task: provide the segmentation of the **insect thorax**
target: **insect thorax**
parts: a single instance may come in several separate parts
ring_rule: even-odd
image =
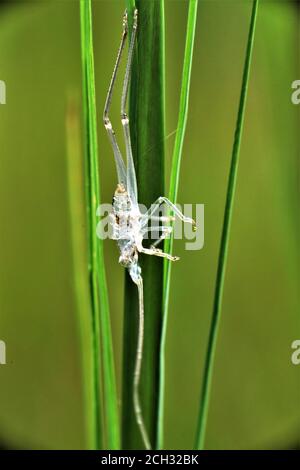
[[[113,201],[113,209],[116,216],[121,216],[131,212],[132,208],[132,204],[129,196],[123,184],[118,184],[114,194]]]
[[[119,247],[120,253],[119,261],[123,266],[128,267],[137,263],[138,256],[137,243],[139,243],[141,237],[140,232],[140,213],[135,210],[124,185],[118,183],[113,199],[113,211],[112,215],[113,237],[117,242]]]

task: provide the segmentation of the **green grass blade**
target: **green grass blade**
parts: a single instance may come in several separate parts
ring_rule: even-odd
[[[258,0],[254,0],[253,4],[247,45],[242,83],[240,100],[238,112],[231,160],[231,164],[228,183],[223,225],[218,263],[213,310],[209,335],[204,371],[200,402],[200,407],[196,435],[195,448],[201,450],[204,448],[206,428],[210,394],[214,360],[217,340],[218,328],[220,321],[227,257],[234,198],[236,186],[240,146],[242,134],[250,70],[253,47],[258,6]]]
[[[164,191],[164,29],[164,12],[162,0],[140,0],[135,2],[138,10],[138,22],[137,43],[132,72],[129,111],[132,144],[138,182],[139,202],[150,206]],[[153,447],[156,440],[158,384],[159,354],[159,344],[161,329],[163,266],[162,260],[155,257],[141,255],[140,259],[144,284],[145,328],[145,338],[140,391],[142,407],[145,423]],[[137,289],[126,272],[125,291],[123,388],[123,447],[127,449],[137,449],[143,447],[133,410],[133,400],[132,396],[133,382],[133,374],[137,342],[138,305]],[[133,13],[134,3],[130,0],[127,4],[130,27]]]
[[[98,239],[96,233],[97,220],[96,211],[100,203],[100,189],[98,171],[98,155],[95,87],[93,49],[91,0],[81,0],[80,5],[81,31],[83,74],[83,93],[85,113],[86,153],[88,174],[86,175],[89,180],[87,186],[89,190],[89,208],[88,212],[90,223],[90,242],[91,284],[93,311],[93,323],[95,366],[95,398],[97,402],[96,413],[100,411],[99,397],[100,379],[100,345],[101,347],[101,363],[103,375],[103,400],[105,440],[102,444],[110,449],[120,449],[119,423],[113,354],[107,288],[104,263],[102,240]]]
[[[193,51],[196,26],[198,0],[190,0],[189,7],[186,37],[181,90],[177,130],[176,135],[172,161],[170,184],[169,199],[176,204],[178,190],[182,152],[188,113],[188,104],[191,75]],[[163,321],[160,351],[160,369],[159,392],[159,409],[158,420],[157,443],[157,448],[162,450],[163,446],[164,416],[164,399],[165,377],[165,348],[167,329],[171,271],[171,262],[165,260],[164,267]],[[165,252],[172,253],[173,238],[171,237],[165,241]]]
[[[76,304],[76,309],[78,321],[81,355],[82,380],[83,384],[83,404],[85,419],[85,448],[96,450],[98,445],[98,437],[97,432],[98,418],[95,412],[95,399],[94,366],[92,316],[92,308],[88,276],[87,236],[85,232],[86,222],[86,213],[84,205],[84,192],[83,161],[81,151],[80,132],[81,134],[78,100],[74,97],[70,97],[67,104],[66,127],[68,180],[68,184],[70,223],[70,234],[72,255],[74,295]]]

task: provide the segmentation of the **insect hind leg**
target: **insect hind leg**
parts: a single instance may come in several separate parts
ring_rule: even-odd
[[[179,257],[170,255],[171,254],[166,253],[152,245],[150,248],[146,248],[141,245],[138,247],[138,251],[141,253],[149,255],[156,256],[160,257],[165,258],[171,261],[176,261],[180,259]]]
[[[108,134],[111,145],[113,150],[119,183],[126,184],[126,170],[124,162],[116,139],[115,133],[110,120],[109,115],[110,106],[116,78],[125,44],[128,33],[128,28],[127,11],[125,11],[123,18],[123,30],[122,37],[118,52],[117,57],[112,76],[107,95],[103,115],[103,120],[105,128]]]
[[[195,230],[196,228],[196,223],[192,218],[184,216],[184,215],[178,208],[178,207],[167,198],[163,196],[160,196],[151,206],[148,211],[144,214],[143,215],[143,225],[147,224],[149,219],[151,219],[162,204],[165,204],[169,206],[177,217],[181,220],[186,223],[191,223],[193,226]]]

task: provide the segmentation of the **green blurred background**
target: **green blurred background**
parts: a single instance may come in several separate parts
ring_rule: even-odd
[[[39,1],[12,1],[0,5],[0,77],[7,85],[7,104],[0,107],[0,215],[0,338],[7,343],[7,365],[0,367],[0,441],[3,448],[84,448],[82,392],[79,341],[73,280],[67,173],[65,118],[69,94],[81,97],[79,5],[77,0]],[[217,352],[207,436],[207,449],[294,448],[300,445],[300,367],[291,364],[291,342],[300,338],[299,289],[299,107],[291,103],[291,83],[299,77],[299,2],[283,0],[279,1],[264,0],[260,5],[244,133],[225,288],[224,306]],[[184,241],[175,241],[174,251],[182,260],[173,268],[169,329],[167,341],[166,448],[191,448],[195,430],[201,379],[211,311],[226,187],[251,6],[251,2],[234,0],[199,1],[189,114],[180,185],[179,203],[205,203],[205,247],[200,251],[184,251]],[[95,0],[94,6],[94,35],[102,201],[110,202],[116,182],[112,153],[101,122],[102,109],[120,37],[124,1]],[[186,0],[166,0],[166,129],[167,171],[169,167],[176,126],[188,4]],[[119,389],[120,395],[123,286],[124,269],[118,265],[117,249],[113,241],[105,241],[105,251]],[[120,136],[118,83],[111,117]]]

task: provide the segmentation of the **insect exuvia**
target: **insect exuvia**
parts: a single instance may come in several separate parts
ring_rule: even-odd
[[[152,449],[143,418],[139,395],[139,386],[143,352],[144,324],[143,279],[138,260],[140,253],[166,258],[172,261],[180,259],[164,252],[156,247],[161,242],[172,232],[172,226],[162,225],[174,220],[174,217],[159,217],[154,215],[159,207],[163,204],[168,205],[176,216],[184,222],[191,223],[195,228],[195,223],[193,219],[184,216],[173,203],[163,196],[158,198],[147,212],[143,214],[139,210],[137,184],[130,137],[129,119],[126,111],[126,107],[133,54],[137,30],[138,11],[134,10],[132,32],[129,47],[121,100],[121,119],[123,127],[126,149],[127,165],[126,167],[121,154],[109,116],[109,110],[114,86],[122,54],[128,33],[128,22],[126,10],[123,19],[123,33],[104,108],[103,120],[112,146],[117,170],[118,182],[113,199],[113,210],[110,215],[113,232],[112,238],[117,241],[120,252],[119,262],[127,268],[133,281],[137,285],[139,298],[139,317],[138,340],[133,381],[133,405],[138,426],[146,449]],[[148,223],[155,220],[158,226],[152,226],[151,230],[160,230],[163,234],[148,248],[143,247],[143,240],[149,230]]]

